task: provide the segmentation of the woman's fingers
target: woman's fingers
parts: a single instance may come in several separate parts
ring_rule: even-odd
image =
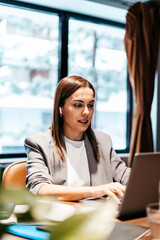
[[[111,191],[117,196],[120,198],[123,198],[124,193],[121,189],[114,187]]]
[[[112,183],[108,184],[105,185],[105,189],[108,196],[112,197],[123,198],[126,187],[123,185],[117,182],[116,183]]]
[[[126,187],[120,183],[118,182],[114,182],[116,183],[111,183],[111,186],[114,188],[120,189],[122,192],[125,192]]]
[[[100,198],[106,196],[114,198],[118,203],[120,203],[120,199],[122,199],[123,198],[126,187],[123,185],[117,182],[113,183],[111,183],[103,185],[97,186],[93,186],[91,187],[93,191],[92,190],[92,194],[89,198],[89,199]]]
[[[110,189],[106,189],[106,194],[108,197],[112,197],[119,205],[120,203],[119,196]]]

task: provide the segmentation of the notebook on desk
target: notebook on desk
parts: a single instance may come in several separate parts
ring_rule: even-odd
[[[145,216],[146,214],[146,205],[149,203],[154,202],[158,202],[159,198],[158,193],[158,187],[160,179],[160,152],[156,152],[154,153],[139,153],[135,154],[134,160],[130,176],[124,196],[122,200],[121,206],[120,206],[118,218],[122,220],[128,219]]]

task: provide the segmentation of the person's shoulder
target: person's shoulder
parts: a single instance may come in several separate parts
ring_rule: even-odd
[[[43,131],[35,133],[27,137],[26,136],[25,142],[29,141],[34,142],[40,143],[41,142],[47,142],[51,141],[52,137],[51,133],[51,129],[50,128]]]
[[[105,138],[110,138],[110,135],[104,132],[97,130],[94,129],[93,131],[96,137],[99,137],[102,138],[100,137]]]
[[[94,129],[93,131],[95,135],[96,139],[98,143],[103,143],[101,144],[108,142],[108,143],[112,143],[110,135],[104,132],[97,130]]]

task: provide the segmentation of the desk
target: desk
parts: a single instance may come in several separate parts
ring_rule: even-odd
[[[124,221],[127,223],[135,224],[138,225],[146,227],[148,227],[148,222],[147,217],[142,217],[144,218],[140,218]],[[148,233],[141,238],[139,239],[144,240],[151,240],[151,237],[150,232]]]
[[[147,217],[143,217],[145,218],[140,218],[129,220],[124,221],[124,222],[132,224],[135,224],[141,226],[148,227],[148,224]],[[27,238],[24,238],[16,236],[6,233],[3,235],[4,236],[0,238],[0,240],[24,240]],[[150,232],[148,233],[139,239],[144,240],[151,240]],[[79,203],[76,203],[66,202],[66,204],[72,205],[76,207],[79,206]]]
[[[134,219],[132,220],[124,221],[126,222],[138,225],[147,227],[148,225],[146,216],[145,218]],[[1,239],[2,240],[24,240],[27,238],[24,238],[16,236],[6,233],[6,235],[5,233]],[[147,233],[146,235],[139,239],[144,240],[151,240],[151,238],[150,233]]]

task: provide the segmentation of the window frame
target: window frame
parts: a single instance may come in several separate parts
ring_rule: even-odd
[[[16,8],[33,11],[37,11],[52,14],[57,14],[59,17],[59,37],[58,42],[59,40],[58,55],[59,56],[58,63],[58,69],[57,84],[63,77],[67,76],[68,72],[68,46],[69,26],[69,18],[74,18],[78,20],[101,24],[106,25],[117,27],[124,29],[125,28],[125,24],[115,21],[103,19],[104,18],[95,17],[83,14],[71,12],[72,11],[66,11],[53,8],[30,3],[23,2],[19,1],[1,0],[0,2],[0,6],[16,7]],[[130,140],[131,132],[132,121],[133,109],[133,96],[131,86],[130,84],[128,70],[127,73],[127,109],[126,116],[127,120],[126,133],[126,148],[121,150],[114,150],[118,153],[128,153],[129,151]],[[0,154],[0,159],[13,158],[25,158],[27,154],[23,153],[10,153],[2,154],[4,153]],[[126,68],[127,70],[127,65]]]

